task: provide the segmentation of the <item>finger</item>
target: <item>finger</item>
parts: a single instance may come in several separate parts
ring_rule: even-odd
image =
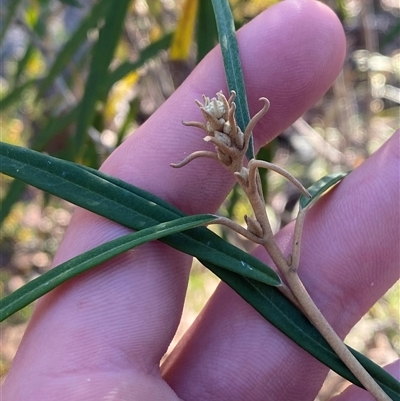
[[[155,242],[123,255],[91,272],[85,274],[54,291],[41,302],[35,312],[6,383],[9,393],[22,399],[28,392],[31,398],[46,400],[62,389],[66,395],[79,383],[81,392],[97,400],[100,394],[108,394],[113,384],[118,388],[120,382],[141,372],[152,378],[157,378],[159,360],[169,344],[178,323],[184,297],[190,258]],[[325,92],[338,72],[343,59],[344,43],[339,22],[322,6],[313,2],[288,1],[271,9],[241,30],[239,37],[252,115],[260,107],[255,99],[267,95],[274,106],[264,124],[268,124],[268,131],[262,131],[263,123],[255,132],[259,139],[257,143],[265,143],[298,117]],[[101,169],[152,192],[190,213],[214,211],[226,195],[233,181],[224,170],[209,160],[198,161],[179,171],[169,168],[169,162],[179,161],[185,154],[206,147],[198,131],[181,126],[180,120],[200,119],[200,113],[192,102],[203,93],[211,96],[221,88],[226,90],[220,51],[216,49],[207,57],[178,91],[161,107],[159,111],[113,153]],[[123,234],[126,229],[85,211],[77,210],[55,260],[55,265],[99,244]],[[292,22],[283,32],[282,25],[286,19]],[[25,387],[19,386],[18,377],[24,377]]]
[[[400,195],[398,177],[400,130],[382,148],[315,205],[307,215],[304,230],[299,274],[317,305],[340,336],[344,337],[351,328],[399,277],[400,243],[399,233],[400,221],[398,205]],[[222,283],[200,316],[163,366],[164,377],[182,399],[233,400],[283,400],[314,399],[328,370],[266,322],[231,290]],[[277,240],[285,255],[289,254],[292,242],[293,224],[278,233]],[[270,265],[270,260],[263,249],[259,248],[255,254]]]
[[[355,401],[353,400],[362,401],[374,401],[374,398],[369,394],[364,391],[355,385],[352,385],[347,388],[339,395],[332,398],[331,401]],[[400,361],[398,360],[385,367],[385,370],[392,375],[398,380],[400,379]]]
[[[267,96],[271,103],[270,109],[254,130],[257,147],[268,142],[299,117],[327,91],[340,70],[344,57],[345,45],[342,27],[332,12],[317,1],[286,1],[269,9],[239,31],[238,38],[251,116],[259,111],[263,105],[258,98]],[[180,121],[203,120],[200,112],[193,99],[201,99],[202,94],[212,97],[220,88],[227,94],[223,65],[219,47],[198,66],[188,79],[161,108],[159,114],[145,123],[137,133],[129,138],[124,146],[120,147],[104,166],[108,171],[153,193],[157,194],[188,213],[194,213],[215,211],[224,199],[233,183],[233,177],[213,160],[199,159],[178,170],[169,168],[170,162],[178,162],[194,151],[204,149],[213,150],[213,146],[202,141],[204,135],[199,129],[183,126]],[[131,174],[136,169],[152,172],[152,180],[148,179],[146,174]],[[163,185],[167,179],[169,185]]]

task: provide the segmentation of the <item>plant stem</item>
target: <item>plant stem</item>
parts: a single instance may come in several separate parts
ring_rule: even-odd
[[[265,103],[261,110],[251,119],[243,133],[237,125],[234,117],[235,107],[233,101],[236,93],[232,91],[228,101],[221,91],[217,93],[217,98],[210,99],[203,95],[204,103],[196,101],[207,123],[188,122],[184,125],[194,126],[203,129],[207,134],[204,140],[215,144],[216,152],[204,151],[194,152],[181,162],[177,164],[170,164],[174,167],[181,167],[198,157],[207,157],[217,160],[228,170],[233,173],[237,181],[244,191],[252,207],[255,219],[245,216],[247,229],[226,218],[219,218],[219,223],[226,225],[254,242],[263,245],[278,269],[287,281],[288,286],[284,285],[280,289],[308,318],[329,344],[343,362],[365,388],[379,401],[391,401],[387,395],[352,354],[333,329],[315,304],[298,276],[297,270],[299,265],[302,234],[306,210],[312,203],[311,195],[302,185],[299,181],[283,169],[268,162],[252,159],[248,163],[247,168],[243,164],[243,159],[248,148],[252,130],[269,108],[269,101],[265,98],[259,99]],[[299,212],[294,231],[292,253],[286,258],[275,241],[269,220],[266,211],[259,172],[259,168],[270,169],[284,176],[296,186],[304,195],[310,198],[305,207]]]
[[[250,202],[254,212],[256,219],[260,224],[263,230],[263,237],[257,242],[262,244],[285,279],[292,295],[289,295],[289,299],[297,299],[296,303],[329,344],[339,357],[365,388],[372,395],[379,401],[390,401],[390,398],[382,389],[353,355],[330,325],[309,295],[300,278],[297,271],[300,258],[300,251],[302,232],[305,219],[306,209],[300,210],[295,227],[292,253],[287,261],[275,241],[266,211],[264,202],[259,193],[259,176],[258,167],[265,167],[270,168],[270,165],[261,164],[256,161],[251,161],[252,165],[249,168],[249,178],[247,183],[243,180],[237,180],[242,187]],[[284,295],[288,295],[287,288]]]
[[[349,350],[345,344],[340,338],[315,304],[298,276],[297,269],[287,265],[285,270],[281,271],[285,278],[289,287],[300,304],[302,309],[308,318],[326,340],[342,361],[357,378],[367,391],[379,401],[390,401],[390,398],[375,381]]]

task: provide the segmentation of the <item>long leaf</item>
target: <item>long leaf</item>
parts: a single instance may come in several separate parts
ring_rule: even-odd
[[[173,33],[168,33],[161,38],[153,42],[146,47],[142,49],[137,60],[133,62],[126,62],[122,63],[114,70],[107,75],[100,83],[100,98],[106,95],[113,85],[116,82],[121,79],[129,73],[138,69],[145,64],[145,62],[154,57],[161,51],[166,49],[170,46],[172,39]]]
[[[237,96],[235,100],[236,106],[236,120],[243,133],[250,120],[250,117],[244,81],[235,29],[233,16],[229,4],[228,0],[212,0],[213,7],[217,25],[219,40],[221,47],[226,77],[229,90],[234,90]],[[250,142],[247,150],[246,155],[249,160],[254,158],[253,140],[251,135]]]
[[[131,0],[120,0],[116,2],[104,2],[107,9],[105,22],[99,33],[99,37],[93,49],[93,54],[90,67],[90,70],[81,104],[80,112],[78,117],[75,138],[75,149],[81,149],[89,127],[95,114],[95,105],[98,100],[101,100],[99,96],[99,89],[102,81],[107,74],[108,69],[115,51],[121,33],[127,10]]]
[[[180,217],[184,214],[171,205],[149,193],[103,173],[86,168],[75,169],[77,165],[39,154],[30,150],[0,143],[1,171],[7,174],[30,182],[41,188],[46,187],[46,180],[52,175],[59,180],[52,180],[48,185],[49,192],[63,196],[67,194],[64,187],[68,180],[80,179],[87,173],[83,182],[87,187],[86,197],[78,185],[72,188],[77,191],[75,202],[92,211],[100,210],[100,214],[133,229],[140,229],[173,218]],[[295,307],[273,286],[264,284],[257,279],[251,279],[248,270],[255,269],[251,259],[246,258],[246,254],[221,239],[205,228],[198,228],[177,234],[163,238],[164,242],[182,251],[193,255],[200,254],[199,260],[228,284],[268,320],[312,355],[342,376],[359,385],[359,383],[342,363],[322,337]],[[363,365],[395,401],[399,401],[399,382],[365,357],[352,350]],[[237,262],[243,268],[234,272],[230,266],[225,266],[226,260],[219,260],[218,250],[225,252],[232,252],[230,259]],[[208,255],[202,254],[205,244]],[[205,259],[201,256],[216,256]],[[98,192],[94,197],[96,187]],[[102,207],[104,203],[106,211]]]
[[[197,31],[196,35],[197,39],[197,64],[204,58],[207,53],[213,49],[218,42],[218,34],[217,27],[215,21],[213,9],[212,5],[211,0],[201,0],[199,6],[197,24]]]
[[[107,6],[108,0],[101,0],[91,8],[90,12],[71,36],[56,56],[54,62],[45,78],[42,80],[37,97],[40,98],[43,94],[51,85],[56,78],[66,67],[70,61],[71,61],[78,50],[87,39],[87,34],[89,30],[97,25],[102,17],[103,18],[107,10]],[[74,1],[73,3],[78,3]]]
[[[0,171],[60,197],[135,230],[139,230],[167,221],[184,216],[184,214],[171,206],[160,208],[154,207],[160,200],[154,196],[144,197],[145,191],[135,188],[134,192],[127,189],[128,184],[91,169],[63,160],[51,157],[31,150],[0,142],[0,154],[1,158]],[[280,280],[276,273],[257,259],[224,241],[209,230],[198,228],[195,234],[190,230],[186,235],[182,234],[166,237],[163,241],[175,248],[196,257],[200,260],[221,265],[225,268],[271,285],[280,285]]]
[[[0,227],[8,215],[12,207],[21,197],[27,185],[23,182],[18,180],[13,180],[9,186],[6,194],[1,201],[0,206]],[[1,166],[1,160],[0,163]]]
[[[146,47],[140,52],[138,60],[134,62],[127,62],[123,63],[113,71],[108,74],[101,83],[100,96],[105,96],[116,82],[132,71],[136,70],[142,66],[149,59],[156,56],[160,51],[169,48],[173,34],[169,33]],[[76,119],[80,112],[80,104],[62,115],[51,118],[44,127],[33,139],[30,147],[36,150],[44,150],[47,143],[57,134],[73,123]],[[0,226],[10,211],[12,206],[20,197],[26,185],[21,182],[16,182],[11,185],[6,195],[2,200],[0,204]],[[28,85],[20,88],[20,93],[10,93],[10,96],[0,102],[0,110],[5,106],[9,105],[18,100],[21,92],[29,86],[36,82],[31,80]]]
[[[210,215],[198,215],[194,216],[182,217],[166,223],[162,223],[134,233],[128,234],[99,246],[76,257],[66,262],[61,264],[21,287],[2,300],[0,310],[0,323],[11,315],[47,293],[66,281],[110,259],[128,250],[143,244],[147,242],[156,240],[169,235],[205,224],[211,223],[217,217]]]
[[[113,71],[108,73],[99,83],[99,97],[104,98],[115,83],[119,80],[123,78],[129,73],[138,69],[144,65],[150,58],[156,57],[160,51],[168,48],[171,42],[172,34],[166,34],[161,38],[142,49],[137,60],[134,62],[124,62]],[[80,104],[67,112],[63,115],[52,118],[34,139],[31,147],[36,150],[43,150],[48,141],[56,134],[64,129],[75,121],[81,112],[82,105]]]

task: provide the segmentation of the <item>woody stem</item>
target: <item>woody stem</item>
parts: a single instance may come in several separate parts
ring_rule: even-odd
[[[297,272],[300,256],[300,250],[302,234],[302,229],[304,224],[306,209],[300,210],[298,218],[295,228],[292,253],[287,260],[275,241],[266,210],[265,205],[260,186],[260,180],[258,168],[266,166],[255,161],[253,166],[249,166],[249,175],[247,180],[241,179],[237,180],[246,194],[251,204],[256,219],[261,226],[263,235],[257,242],[262,244],[285,279],[288,285],[288,289],[285,289],[285,293],[289,294],[289,299],[296,299],[296,303],[329,344],[343,362],[356,377],[365,388],[379,401],[389,401],[391,400],[354,356],[329,324],[308,293],[301,280]]]

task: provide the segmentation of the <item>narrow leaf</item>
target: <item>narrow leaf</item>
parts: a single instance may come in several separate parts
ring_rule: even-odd
[[[99,246],[72,259],[52,269],[18,289],[2,300],[0,310],[0,323],[11,315],[68,280],[128,250],[150,241],[156,240],[168,235],[210,223],[217,218],[216,216],[208,215],[196,215],[194,216],[182,217],[166,223],[162,223],[134,233],[128,234]]]
[[[0,142],[0,154],[2,162],[0,166],[0,171],[89,210],[135,230],[140,230],[165,221],[184,216],[184,214],[171,206],[164,208],[155,207],[158,203],[167,204],[153,195],[145,196],[146,192],[123,182],[94,170],[24,148]],[[196,257],[200,260],[218,264],[226,268],[244,275],[271,285],[280,285],[280,278],[274,271],[257,259],[226,242],[206,228],[199,228],[186,234],[176,234],[162,240],[171,246]]]
[[[13,180],[9,186],[6,194],[0,203],[0,227],[8,215],[12,207],[21,197],[27,185],[23,182],[18,180]],[[1,160],[0,163],[1,166]]]
[[[237,122],[243,133],[250,120],[250,117],[244,81],[235,29],[233,16],[229,4],[228,0],[212,0],[217,26],[224,64],[226,77],[229,90],[234,90],[237,96],[235,100],[236,108],[236,116]],[[249,160],[254,158],[254,152],[252,136],[246,154]]]
[[[304,208],[310,205],[320,198],[324,193],[330,189],[350,173],[348,172],[342,172],[340,173],[335,173],[327,175],[322,178],[309,187],[308,190],[311,195],[311,198],[308,198],[301,194],[300,201],[300,208]]]
[[[199,6],[197,22],[197,64],[204,58],[207,53],[213,49],[218,42],[218,33],[216,24],[212,5],[211,0],[201,0]]]
[[[140,52],[138,60],[134,62],[126,62],[122,64],[104,78],[100,84],[100,95],[105,97],[115,82],[121,79],[129,73],[141,67],[148,59],[156,56],[160,51],[168,48],[172,38],[172,34],[166,34],[165,36],[147,46]],[[31,147],[36,150],[44,150],[47,144],[53,137],[76,121],[80,108],[80,104],[73,108],[64,114],[50,118],[47,123],[43,128],[33,139]],[[6,197],[0,202],[0,227],[2,222],[7,216],[12,206],[19,198],[26,186],[22,183],[17,181],[11,185],[10,189],[11,193],[7,193]],[[19,94],[9,94],[13,96],[3,101],[9,105],[19,101],[20,93],[27,87],[22,87]],[[0,111],[3,106],[3,102],[0,102]],[[32,81],[28,86],[36,82]]]
[[[89,127],[91,124],[95,114],[95,105],[97,101],[101,100],[99,90],[102,80],[107,76],[107,72],[116,48],[122,29],[130,0],[120,0],[116,2],[104,2],[104,5],[107,9],[105,22],[99,33],[99,37],[93,49],[93,54],[90,67],[90,70],[81,104],[80,111],[77,122],[75,138],[75,149],[81,149]]]
[[[108,74],[100,84],[100,97],[105,97],[113,85],[128,74],[144,65],[146,61],[157,56],[159,52],[166,49],[170,46],[172,39],[173,34],[169,33],[161,38],[148,45],[148,46],[142,49],[137,60],[133,62],[125,62],[121,64],[113,71]]]
[[[87,35],[89,30],[97,25],[104,16],[107,10],[107,6],[108,0],[101,0],[91,8],[90,12],[80,24],[76,30],[72,34],[61,50],[57,54],[53,63],[47,75],[43,79],[40,86],[37,98],[40,98],[43,94],[52,84],[57,77],[69,64],[78,50],[87,39]],[[78,3],[74,0],[72,0],[72,3]]]
[[[0,143],[1,171],[9,175],[25,180],[51,192],[65,194],[63,189],[70,179],[74,182],[74,187],[69,186],[69,190],[76,190],[77,203],[86,208],[133,229],[144,228],[160,222],[182,217],[183,213],[166,202],[147,192],[118,179],[92,169],[82,167],[25,149],[11,145]],[[262,267],[268,272],[268,268],[259,261],[253,263],[253,258],[227,243],[204,227],[199,227],[186,232],[171,235],[160,240],[169,245],[199,258],[202,263],[229,285],[268,320],[290,338],[294,339],[299,345],[334,370],[354,383],[359,384],[336,356],[330,347],[312,325],[280,292],[277,288],[263,283],[249,273]],[[361,363],[372,375],[394,400],[399,401],[399,383],[382,369],[361,355],[355,354]],[[58,179],[47,182],[50,175],[58,176]],[[86,188],[86,192],[81,191],[82,184]],[[218,252],[223,254],[220,261]],[[47,171],[46,164],[51,171]]]

